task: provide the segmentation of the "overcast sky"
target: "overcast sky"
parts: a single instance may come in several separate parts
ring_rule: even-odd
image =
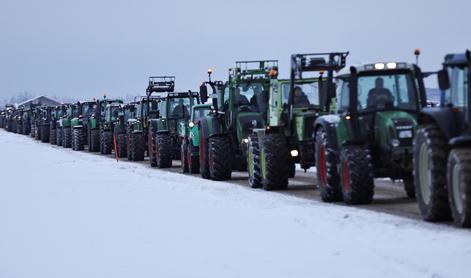
[[[227,68],[234,66],[234,61],[246,59],[280,59],[280,75],[288,76],[289,55],[293,53],[328,51],[350,51],[349,63],[376,61],[414,61],[413,50],[420,47],[422,54],[420,63],[424,70],[438,69],[445,53],[463,51],[471,46],[469,19],[471,0],[430,1],[414,0],[343,0],[304,0],[277,1],[241,0],[236,1],[212,0],[185,1],[173,0],[160,1],[80,0],[75,1],[59,0],[0,0],[0,93],[2,100],[23,90],[38,94],[60,95],[85,99],[106,93],[111,96],[144,94],[148,75],[177,75],[176,87],[181,90],[196,89],[201,81],[206,79],[206,68],[213,67],[217,79],[227,79]]]

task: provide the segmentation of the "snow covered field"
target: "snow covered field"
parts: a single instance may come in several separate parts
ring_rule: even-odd
[[[222,182],[213,182],[150,168],[146,165],[120,161],[83,152],[77,152],[36,142],[24,136],[7,133],[0,130],[0,278],[27,277],[43,278],[98,277],[353,277],[471,277],[471,231],[440,225],[426,223],[354,208],[328,204],[237,186]]]

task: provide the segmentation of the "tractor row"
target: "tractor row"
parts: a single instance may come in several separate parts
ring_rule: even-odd
[[[417,64],[401,62],[382,62],[345,67],[349,52],[291,54],[289,78],[279,78],[278,60],[241,61],[228,71],[227,81],[215,81],[211,79],[212,71],[208,70],[208,80],[201,84],[198,91],[175,91],[175,76],[154,76],[149,78],[146,94],[129,103],[104,97],[98,100],[59,105],[55,107],[35,106],[23,110],[8,105],[0,114],[0,126],[12,132],[31,135],[38,140],[78,151],[84,150],[109,154],[132,161],[149,161],[151,167],[170,168],[174,160],[179,160],[183,173],[200,174],[202,178],[216,180],[229,180],[233,171],[247,171],[249,187],[270,190],[281,190],[289,188],[289,179],[295,177],[297,168],[305,170],[315,166],[317,184],[322,200],[326,202],[342,201],[348,204],[368,204],[374,201],[375,178],[388,178],[402,181],[406,195],[417,200],[423,218],[428,221],[442,221],[452,219],[457,226],[471,227],[471,143],[470,78],[471,56],[468,50],[465,54],[450,54],[445,57],[442,69],[436,72],[422,72]],[[436,74],[442,96],[441,104],[432,106],[427,98],[424,79]]]

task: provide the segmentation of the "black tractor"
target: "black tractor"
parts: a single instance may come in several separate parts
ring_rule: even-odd
[[[419,115],[419,125],[414,144],[414,173],[418,204],[423,218],[428,221],[441,221],[453,218],[455,225],[462,227],[471,227],[471,96],[471,85],[469,81],[471,77],[471,53],[467,51],[463,53],[446,55],[443,65],[443,69],[438,72],[438,84],[444,95],[444,102],[438,107],[424,108]]]

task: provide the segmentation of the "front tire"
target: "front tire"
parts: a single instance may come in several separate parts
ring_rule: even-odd
[[[132,161],[142,161],[144,160],[145,152],[145,142],[143,133],[131,133],[129,136],[129,151],[130,151],[128,159]]]
[[[261,154],[261,164],[263,179],[263,186],[264,190],[283,190],[288,187],[289,165],[289,151],[285,137],[281,134],[266,134],[263,140],[263,146]]]
[[[72,149],[76,151],[80,151],[84,150],[84,140],[83,129],[81,128],[74,128],[73,131],[72,145]]]
[[[181,163],[182,173],[187,173],[189,172],[188,157],[187,152],[188,154],[188,146],[187,141],[185,138],[182,142],[181,146],[181,150],[180,159]]]
[[[200,167],[200,171],[202,178],[206,179],[210,179],[209,158],[208,159],[209,154],[208,147],[209,141],[204,135],[203,131],[200,128],[199,133],[199,150],[200,156],[199,154]]]
[[[57,146],[62,146],[63,140],[63,129],[59,127],[57,128],[56,129],[56,140]]]
[[[209,166],[210,176],[212,180],[227,180],[231,178],[232,168],[232,161],[231,156],[232,154],[230,141],[228,136],[222,135],[224,136],[217,136],[209,138]]]
[[[99,147],[100,143],[99,130],[97,129],[92,129],[90,130],[89,131],[89,152],[97,152],[101,149]]]
[[[187,155],[187,159],[189,171],[191,174],[195,174],[199,173],[200,168],[199,161],[199,150],[193,144],[193,140],[191,139],[188,140]],[[196,155],[194,154],[197,153]]]
[[[448,145],[446,139],[437,125],[430,124],[418,129],[415,139],[413,152],[414,174],[414,181],[416,188],[416,197],[423,219],[427,221],[440,221],[449,220],[451,217],[450,207],[448,201],[448,194],[446,186],[446,176],[448,149]]]
[[[341,189],[342,189],[344,201],[348,204],[369,204],[372,202],[374,193],[374,182],[372,160],[369,150],[364,148],[363,146],[347,146],[342,148],[340,156]]]
[[[467,148],[456,148],[450,152],[448,160],[447,178],[449,202],[454,222],[455,225],[461,227],[471,227],[471,149]]]
[[[247,151],[247,170],[249,178],[248,177],[249,186],[252,188],[262,188],[262,177],[260,161],[260,152],[258,140],[258,136],[255,134],[249,136],[249,139]]]
[[[172,167],[173,147],[170,135],[167,133],[158,133],[156,136],[156,159],[157,167],[160,168],[168,168]]]
[[[333,150],[334,150],[332,143],[328,141],[326,132],[321,128],[316,133],[316,138],[315,143],[317,178],[317,182],[321,198],[325,202],[335,202],[343,200],[342,192],[339,184],[340,180],[337,168],[337,158]]]
[[[115,136],[118,153],[118,157],[123,158],[127,156],[126,139],[126,134],[124,133],[115,133]]]
[[[112,134],[110,131],[103,131],[102,133],[101,131],[100,149],[100,153],[106,155],[111,154],[112,152],[113,139]]]

